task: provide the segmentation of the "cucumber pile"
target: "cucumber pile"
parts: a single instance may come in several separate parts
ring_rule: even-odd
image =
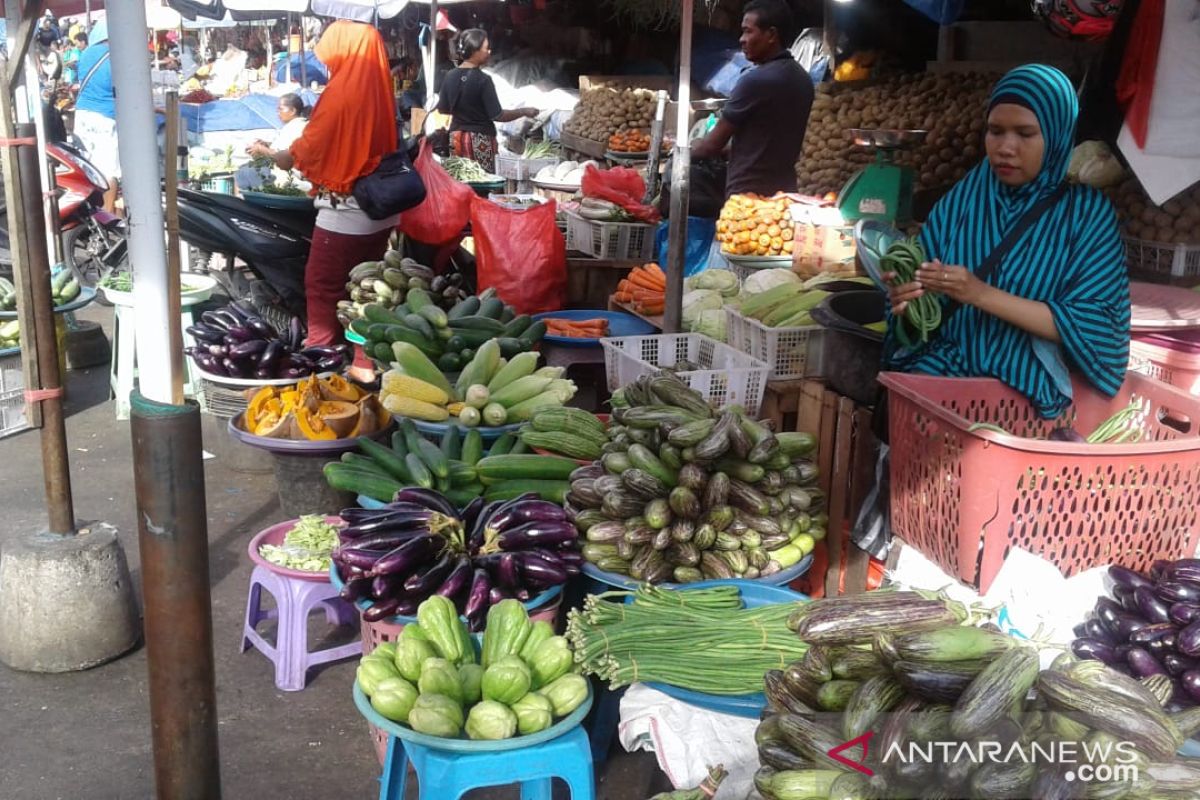
[[[584,557],[601,569],[652,583],[764,577],[797,564],[824,538],[827,516],[820,511],[823,497],[815,485],[818,471],[808,458],[817,442],[807,433],[776,433],[735,407],[716,413],[700,395],[667,370],[652,376],[644,376],[614,395],[613,423],[607,428],[600,461],[575,473],[567,500],[576,511],[575,522],[585,539]],[[593,434],[577,421],[576,437],[582,439]]]
[[[67,304],[77,299],[81,293],[81,285],[69,269],[61,268],[51,276],[51,286],[53,305],[57,307]],[[6,278],[0,277],[0,311],[16,311],[18,295],[14,284]]]
[[[858,596],[819,600],[797,606],[787,624],[810,647],[804,657],[783,669],[767,671],[764,682],[769,712],[755,734],[761,766],[754,783],[766,800],[792,800],[866,798],[1103,798],[1196,797],[1200,791],[1200,771],[1174,755],[1185,739],[1200,730],[1200,708],[1171,712],[1172,683],[1165,674],[1138,680],[1096,661],[1082,661],[1066,652],[1040,673],[1037,648],[987,627],[973,627],[966,608],[931,593],[880,591]],[[845,745],[873,732],[869,748]],[[831,755],[831,751],[866,767],[870,775]],[[973,754],[1000,747],[996,758],[969,755]],[[932,747],[932,758],[915,755]]]
[[[349,299],[340,301],[337,306],[337,316],[342,325],[349,327],[354,320],[362,318],[365,307],[370,304],[378,304],[390,310],[404,304],[409,290],[420,290],[429,293],[434,304],[444,309],[449,309],[468,296],[462,275],[457,272],[442,276],[435,275],[432,269],[402,256],[398,251],[389,250],[382,261],[361,262],[351,270],[346,288]]]
[[[12,348],[20,346],[20,329],[18,320],[13,319],[0,322],[0,350]]]
[[[494,289],[485,290],[481,295],[468,297],[457,303],[447,311],[438,306],[431,292],[418,288],[408,290],[405,302],[390,309],[379,303],[368,304],[363,309],[363,317],[350,323],[350,329],[368,341],[364,348],[368,356],[385,365],[397,360],[392,346],[399,342],[412,345],[434,362],[443,373],[460,372],[474,357],[478,349],[486,342],[496,340],[502,356],[508,358],[532,349],[544,337],[546,330],[544,323],[533,321],[529,315],[520,315],[497,297]]]

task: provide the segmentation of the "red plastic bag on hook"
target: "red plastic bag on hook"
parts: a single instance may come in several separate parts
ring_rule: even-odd
[[[657,223],[661,218],[659,211],[652,206],[643,204],[646,188],[645,181],[637,171],[629,168],[617,167],[602,171],[589,164],[585,169],[581,187],[583,196],[608,201],[620,206],[637,219],[649,223]]]
[[[476,197],[475,192],[467,185],[454,180],[433,158],[430,142],[427,138],[422,142],[420,151],[413,165],[426,186],[426,199],[418,206],[402,213],[399,227],[408,236],[417,241],[432,245],[448,244],[460,237],[469,220],[472,198]]]
[[[495,287],[499,297],[519,314],[532,314],[563,309],[566,301],[566,241],[556,222],[556,203],[550,202],[522,211],[511,210],[476,196],[471,201],[471,223],[475,244],[478,290]]]

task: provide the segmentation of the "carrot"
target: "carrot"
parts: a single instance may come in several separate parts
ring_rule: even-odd
[[[664,272],[658,264],[654,262],[650,262],[645,265],[643,269],[665,285],[666,277]]]
[[[629,281],[638,287],[657,291],[661,291],[665,288],[646,273],[635,269],[630,274]]]
[[[630,279],[648,286],[653,286],[665,290],[665,277],[661,278],[652,271],[643,267],[641,268],[635,268],[631,273]]]
[[[632,292],[619,290],[613,296],[616,301],[620,303],[629,303],[632,299]]]
[[[655,305],[644,305],[637,309],[639,313],[649,316],[656,316],[664,313],[665,304],[661,303]]]

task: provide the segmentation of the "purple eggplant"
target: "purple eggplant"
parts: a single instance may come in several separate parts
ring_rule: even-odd
[[[1188,560],[1186,563],[1178,562],[1170,568],[1168,579],[1172,581],[1182,581],[1191,584],[1200,585],[1200,563],[1195,563],[1195,560]]]
[[[220,366],[218,359],[207,353],[197,352],[193,357],[196,364],[201,370],[207,373],[220,375],[224,373],[217,371]]]
[[[529,601],[532,596],[531,592],[525,588],[519,588],[514,591],[514,597],[523,603]]]
[[[473,569],[470,559],[466,556],[459,556],[453,568],[435,592],[438,595],[446,597],[456,601],[459,606],[460,613],[464,610],[466,593],[473,573]]]
[[[219,358],[224,358],[230,356],[230,346],[222,344],[217,345],[207,345],[207,351],[209,355]]]
[[[265,339],[275,339],[277,335],[276,331],[268,324],[260,318],[252,318],[245,321],[245,327],[259,337]]]
[[[446,541],[441,537],[430,534],[413,537],[393,550],[378,559],[369,572],[372,577],[383,574],[397,574],[408,575],[415,571],[424,563],[444,549]]]
[[[500,549],[507,551],[525,550],[534,547],[554,547],[564,542],[576,541],[579,533],[573,524],[564,520],[550,522],[531,522],[506,530],[499,535],[498,542]]]
[[[1124,586],[1133,589],[1141,587],[1153,588],[1153,582],[1141,574],[1135,571],[1124,567],[1114,565],[1109,567],[1108,572],[1108,577],[1112,579],[1116,585]]]
[[[494,586],[489,590],[489,601],[490,605],[495,605],[506,599],[513,599],[514,595],[508,590],[502,587]]]
[[[1115,649],[1107,643],[1097,639],[1081,638],[1075,640],[1072,644],[1072,651],[1077,657],[1087,660],[1097,660],[1106,663],[1111,663],[1117,660]]]
[[[1152,653],[1155,657],[1160,659],[1166,654],[1175,652],[1175,648],[1177,641],[1177,635],[1173,633],[1143,644],[1143,646]]]
[[[186,328],[187,333],[194,339],[209,344],[218,344],[222,342],[224,338],[224,332],[208,325],[200,324],[191,325]]]
[[[294,316],[290,320],[288,333],[286,340],[291,350],[297,350],[301,347],[305,333],[303,324],[298,317]]]
[[[566,520],[566,515],[562,507],[556,504],[538,499],[508,505],[497,512],[487,521],[487,527],[492,531],[503,532],[512,528],[532,522],[557,522]]]
[[[204,324],[209,327],[225,333],[232,327],[238,327],[242,321],[230,312],[225,310],[211,310],[203,312],[201,319]]]
[[[335,347],[322,345],[323,346],[313,346],[307,347],[300,351],[302,355],[314,361],[318,361],[325,358],[336,357],[340,357],[341,353]]]
[[[431,490],[415,487],[410,487],[398,491],[394,497],[392,502],[412,502],[452,518],[458,519],[458,510],[441,494]]]
[[[514,589],[520,586],[520,576],[519,565],[516,555],[510,552],[501,553],[492,572],[496,585],[508,589]]]
[[[479,631],[483,629],[487,611],[491,607],[490,598],[491,582],[487,571],[478,567],[474,572],[471,582],[464,614],[465,614],[470,631]]]
[[[243,378],[248,378],[252,370],[245,365],[227,357],[220,360],[230,377]]]
[[[1127,641],[1133,633],[1151,624],[1138,615],[1129,613],[1122,612],[1118,617],[1115,630],[1116,637],[1121,641]]]
[[[1137,608],[1143,617],[1153,623],[1165,623],[1170,621],[1170,605],[1164,602],[1156,596],[1152,587],[1148,586],[1138,586],[1134,591],[1134,596]]]
[[[381,557],[380,551],[364,550],[353,547],[339,546],[332,551],[332,560],[341,565],[370,571]]]
[[[1098,619],[1090,619],[1081,625],[1085,633],[1080,634],[1085,637],[1098,639],[1110,644],[1117,644],[1108,628]]]
[[[457,561],[456,557],[445,551],[438,560],[423,570],[419,570],[408,577],[404,582],[404,589],[406,593],[426,597],[433,593],[450,573]]]
[[[558,559],[533,552],[518,553],[520,561],[520,574],[527,583],[543,587],[556,586],[566,582],[569,577],[565,568]]]
[[[319,360],[315,367],[316,372],[321,373],[339,371],[344,365],[344,359],[339,355],[338,355]]]
[[[1052,430],[1046,438],[1050,441],[1081,443],[1087,443],[1087,439],[1071,427],[1060,427]]]
[[[393,596],[392,598],[374,603],[370,608],[362,612],[362,620],[369,622],[378,622],[392,616],[396,615],[403,599],[399,596]]]
[[[1177,635],[1177,650],[1183,655],[1191,657],[1200,657],[1200,621],[1196,621],[1181,630]]]
[[[1139,648],[1134,648],[1128,654],[1127,661],[1137,677],[1142,678],[1150,677],[1154,675],[1167,675],[1166,671],[1160,662],[1146,650]]]
[[[1114,593],[1124,611],[1136,615],[1142,614],[1136,598],[1136,590],[1130,589],[1123,587],[1116,587],[1120,594]]]
[[[352,540],[354,549],[376,551],[380,557],[389,553],[396,548],[413,538],[427,533],[427,528],[420,529],[392,529],[374,532],[367,536]]]
[[[378,575],[371,579],[371,593],[372,597],[379,601],[385,601],[400,594],[403,588],[404,580],[402,576],[398,575]]]
[[[274,370],[259,368],[254,369],[254,378],[261,380],[269,380],[274,378]]]
[[[399,509],[385,513],[376,512],[377,516],[355,522],[346,529],[351,535],[357,538],[363,535],[395,529],[407,529],[422,526],[427,527],[433,512],[423,507],[415,507],[415,509]]]
[[[1161,639],[1177,631],[1177,626],[1170,622],[1149,624],[1137,630],[1132,632],[1129,638],[1130,642],[1134,644],[1144,644]]]
[[[278,341],[270,341],[264,349],[259,359],[258,364],[259,369],[274,371],[280,362],[284,351],[284,347],[282,343]]]
[[[254,359],[257,363],[257,359],[267,348],[269,343],[264,340],[260,339],[255,339],[243,342],[229,349],[229,356],[236,360],[243,360]]]
[[[1193,701],[1200,701],[1200,670],[1190,670],[1183,673],[1179,681],[1181,687]]]
[[[1187,671],[1192,670],[1200,669],[1200,659],[1196,659],[1181,655],[1177,653],[1168,653],[1162,657],[1162,662],[1168,673],[1173,676],[1178,676]]]
[[[1171,580],[1158,583],[1155,592],[1158,597],[1169,603],[1181,602],[1186,603],[1200,603],[1200,584],[1195,584],[1184,581]]]
[[[339,593],[340,597],[348,602],[353,602],[367,596],[371,588],[372,580],[363,576],[344,581],[343,587]]]
[[[1117,616],[1123,612],[1119,604],[1115,601],[1108,598],[1101,598],[1097,603],[1095,610],[1097,616],[1113,635],[1116,635]]]
[[[491,515],[504,506],[507,501],[492,501],[484,506],[479,512],[473,523],[468,527],[467,546],[468,550],[472,555],[477,554],[486,541],[487,527],[487,522]]]
[[[461,510],[460,514],[463,524],[464,530],[471,531],[479,517],[480,514],[487,502],[481,497],[477,497]]]
[[[1200,618],[1200,604],[1182,603],[1175,603],[1170,606],[1169,615],[1170,621],[1178,625],[1185,626]]]

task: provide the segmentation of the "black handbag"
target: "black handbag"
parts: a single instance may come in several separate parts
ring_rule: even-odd
[[[426,188],[421,177],[414,167],[407,149],[400,149],[383,157],[375,170],[355,182],[352,193],[360,209],[374,220],[382,220],[415,207],[425,200]]]

